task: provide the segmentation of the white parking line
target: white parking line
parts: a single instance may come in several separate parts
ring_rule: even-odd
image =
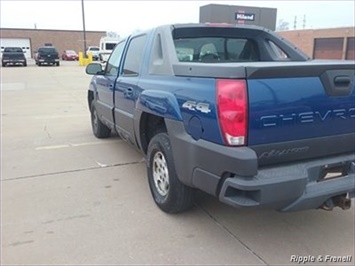
[[[0,87],[1,91],[5,91],[20,90],[24,90],[26,86],[25,83],[1,83]]]
[[[36,116],[33,118],[38,119],[51,119],[64,118],[81,117],[89,117],[89,114],[83,114],[79,115],[50,115]]]
[[[54,146],[49,146],[37,147],[36,150],[47,150],[54,149],[67,148],[71,146],[69,145],[52,145]]]
[[[106,144],[108,143],[117,142],[117,140],[112,141],[96,142],[79,143],[73,144],[68,144],[58,145],[46,146],[38,147],[34,150],[46,150],[59,149],[73,147],[91,146],[92,145]]]

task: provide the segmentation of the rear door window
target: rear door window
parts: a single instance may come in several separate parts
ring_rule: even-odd
[[[140,68],[143,58],[144,50],[147,38],[147,36],[145,35],[139,35],[141,36],[134,37],[131,41],[129,45],[124,64],[123,73],[124,76],[135,76],[139,75]]]

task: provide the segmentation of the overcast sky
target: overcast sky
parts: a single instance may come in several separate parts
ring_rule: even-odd
[[[123,37],[135,30],[144,30],[161,24],[199,22],[199,7],[205,5],[213,3],[217,4],[238,5],[277,8],[277,22],[281,19],[289,23],[290,29],[293,29],[295,17],[297,16],[297,29],[302,29],[304,15],[306,19],[306,28],[324,28],[354,26],[354,0],[340,1],[283,1],[279,0],[269,1],[220,1],[216,0],[206,1],[190,1],[186,0],[174,1],[106,1],[84,0],[86,31],[115,31]],[[0,27],[5,28],[29,28],[48,29],[82,30],[83,28],[81,0],[61,1],[50,0],[34,1],[0,0]]]

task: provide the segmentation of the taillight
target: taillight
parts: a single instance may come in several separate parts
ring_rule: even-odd
[[[227,145],[235,146],[239,146],[246,145],[247,137],[248,106],[247,93],[246,80],[238,80],[218,79],[216,84],[217,90],[217,96],[218,116],[221,129],[224,140]]]

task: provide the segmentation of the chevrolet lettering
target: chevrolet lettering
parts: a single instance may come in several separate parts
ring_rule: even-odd
[[[284,115],[283,114],[279,115],[272,115],[264,116],[260,117],[261,127],[273,127],[291,123],[300,123],[302,124],[307,123],[322,122],[328,119],[355,119],[355,108],[350,108],[348,109],[341,109],[329,110],[325,112],[316,111],[314,112],[305,112],[297,114],[295,113]]]

